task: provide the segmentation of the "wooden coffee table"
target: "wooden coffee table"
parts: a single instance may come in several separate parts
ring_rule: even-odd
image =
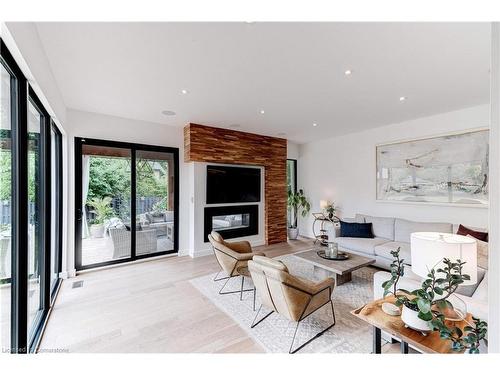
[[[333,276],[336,280],[336,285],[341,285],[352,280],[352,272],[358,269],[375,263],[374,259],[348,253],[350,259],[344,260],[330,260],[322,258],[316,254],[319,249],[312,249],[307,251],[293,254],[294,256],[314,265],[314,272],[322,277]]]

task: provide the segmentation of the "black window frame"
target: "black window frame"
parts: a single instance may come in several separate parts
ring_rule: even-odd
[[[56,249],[55,259],[56,267],[55,271],[59,275],[62,269],[63,225],[63,206],[62,202],[64,201],[63,192],[63,165],[62,142],[62,134],[55,122],[52,119],[50,129],[55,135],[55,161],[56,165],[54,167],[56,172],[56,176],[55,186],[51,186],[51,189],[55,190],[55,196],[58,197],[56,204],[56,210],[57,214],[54,220],[51,224],[55,226],[55,238],[51,238],[51,240],[56,242],[55,250]],[[61,278],[57,277],[54,283],[50,283],[50,305],[54,303],[59,288],[61,283]],[[49,276],[50,274],[50,263],[49,265]],[[52,250],[51,246],[48,253]]]
[[[20,354],[35,352],[41,339],[49,311],[53,304],[58,288],[51,289],[50,282],[50,248],[52,219],[50,213],[50,191],[51,187],[50,174],[51,160],[50,133],[53,122],[50,115],[30,85],[2,38],[0,38],[0,62],[7,70],[11,76],[11,141],[12,166],[11,259],[11,329],[10,352]],[[29,221],[28,206],[28,113],[30,103],[35,106],[42,116],[40,131],[40,212],[41,218],[40,240],[41,244],[40,287],[40,311],[34,321],[34,329],[30,331],[28,324],[28,225]],[[61,269],[60,260],[62,256],[62,164],[60,164],[58,183],[59,187],[57,227],[59,240],[57,250],[59,273]],[[62,151],[60,151],[60,163],[62,163]],[[58,278],[57,287],[61,284]]]
[[[75,270],[79,271],[130,262],[141,259],[155,257],[165,255],[178,253],[179,245],[179,148],[161,146],[97,139],[82,137],[75,137],[74,141],[75,169],[75,217],[74,215],[75,235],[74,239],[75,247]],[[136,218],[136,155],[137,151],[152,151],[169,153],[173,154],[174,162],[174,248],[171,250],[157,252],[149,254],[136,255],[136,220],[131,220],[131,250],[130,257],[87,265],[82,265],[82,226],[80,225],[83,213],[81,208],[82,204],[82,147],[84,144],[89,145],[119,148],[131,150],[131,195],[130,214],[131,218]]]

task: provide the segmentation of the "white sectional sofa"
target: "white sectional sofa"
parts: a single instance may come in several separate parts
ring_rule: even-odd
[[[440,223],[418,222],[398,218],[384,217],[379,217],[361,214],[356,214],[355,219],[341,219],[347,222],[368,223],[372,223],[372,226],[374,238],[362,238],[340,237],[340,226],[331,227],[328,233],[329,241],[337,242],[340,248],[346,251],[364,256],[370,257],[376,260],[375,266],[386,269],[390,269],[390,264],[393,259],[390,252],[400,247],[400,257],[405,260],[405,264],[411,264],[410,239],[411,232],[431,232],[452,233],[454,228],[453,224],[449,223]]]
[[[410,236],[413,232],[431,231],[433,232],[452,233],[456,232],[457,226],[450,223],[438,223],[416,222],[398,218],[377,217],[361,214],[357,214],[354,219],[341,219],[347,222],[372,223],[374,238],[362,238],[340,237],[340,226],[332,227],[328,233],[329,241],[338,242],[339,248],[345,251],[376,259],[375,266],[389,270],[393,258],[389,251],[400,248],[400,257],[406,265],[405,276],[399,280],[399,287],[404,289],[411,290],[419,288],[423,280],[411,271],[411,259]],[[476,285],[459,287],[457,294],[466,304],[469,312],[474,316],[488,321],[488,288],[487,259],[478,259],[478,281]],[[374,298],[378,299],[383,297],[382,283],[390,278],[390,272],[380,271],[374,274]]]

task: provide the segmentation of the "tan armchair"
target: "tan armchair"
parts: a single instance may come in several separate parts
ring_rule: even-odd
[[[252,329],[274,312],[275,312],[297,323],[292,341],[288,352],[293,354],[334,326],[336,322],[333,303],[331,297],[335,284],[335,280],[329,277],[320,282],[314,282],[290,274],[286,266],[282,262],[268,258],[259,256],[255,256],[252,260],[248,262],[248,267],[254,284],[259,294],[261,301],[261,305],[257,313],[251,326]],[[326,304],[331,304],[333,323],[296,349],[292,349],[300,322]],[[255,324],[255,322],[259,315],[262,306],[272,310]]]
[[[265,258],[265,254],[261,252],[252,252],[251,244],[247,241],[233,242],[226,242],[218,232],[213,231],[207,236],[213,248],[215,256],[221,268],[215,277],[214,281],[226,280],[219,292],[219,294],[225,294],[240,293],[240,299],[242,299],[243,292],[254,291],[254,289],[244,289],[244,283],[245,275],[239,272],[247,267],[247,263],[256,255],[258,255]],[[241,289],[236,291],[223,291],[229,280],[234,277],[241,277]],[[227,276],[219,278],[218,277],[221,272],[227,273]]]

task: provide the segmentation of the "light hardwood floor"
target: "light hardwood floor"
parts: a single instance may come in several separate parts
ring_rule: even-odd
[[[213,255],[191,259],[187,256],[166,258],[85,273],[63,282],[40,345],[40,351],[60,350],[74,352],[203,352],[207,353],[234,352],[263,352],[262,348],[249,337],[244,330],[227,315],[216,307],[190,284],[189,280],[200,276],[217,272],[219,267]],[[271,257],[288,254],[311,247],[313,241],[305,239],[258,248]],[[83,280],[83,287],[73,289],[73,283]],[[385,345],[384,352],[397,350],[397,346],[392,349]]]

